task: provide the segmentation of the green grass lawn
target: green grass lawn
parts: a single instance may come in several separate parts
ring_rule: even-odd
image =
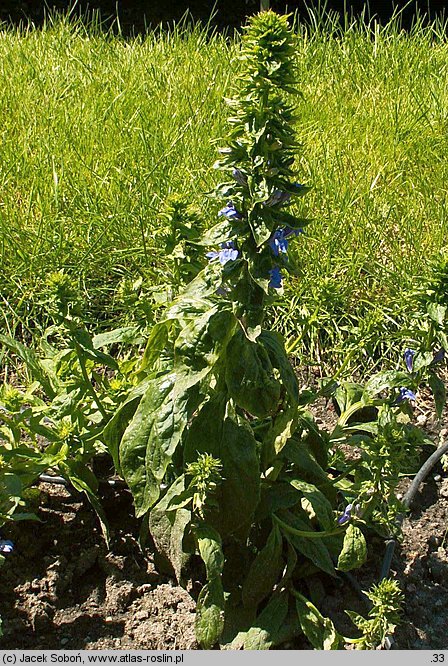
[[[225,135],[228,110],[222,98],[230,95],[237,70],[237,41],[221,35],[208,36],[198,28],[127,41],[59,19],[41,30],[21,32],[0,29],[0,327],[25,338],[46,322],[42,306],[46,273],[63,268],[80,282],[91,322],[104,322],[121,317],[115,294],[123,278],[142,278],[149,287],[166,281],[167,266],[160,238],[165,198],[178,193],[200,208],[203,226],[215,221],[218,203],[202,195],[213,187],[218,175],[210,168],[216,158],[216,140]],[[315,220],[305,235],[294,241],[294,258],[299,276],[288,281],[284,300],[272,314],[276,325],[287,334],[290,349],[313,360],[338,364],[349,349],[355,363],[401,353],[400,329],[412,312],[411,292],[428,269],[428,261],[444,246],[447,233],[448,133],[448,47],[442,26],[418,27],[406,34],[395,24],[369,30],[354,26],[338,32],[330,22],[298,27],[297,60],[302,97],[297,101],[297,133],[302,146],[297,156],[298,180],[314,186],[296,211]]]

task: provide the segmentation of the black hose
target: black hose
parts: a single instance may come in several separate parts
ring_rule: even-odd
[[[424,463],[414,478],[409,488],[403,498],[403,503],[406,508],[410,508],[421,484],[429,473],[444,454],[448,453],[448,443],[446,443],[437,449]],[[388,577],[396,544],[396,539],[389,539],[386,543],[386,549],[380,573],[380,581]],[[404,518],[404,514],[400,514],[397,518],[397,526],[401,528]]]
[[[38,480],[40,482],[66,486],[64,487],[72,488],[72,484],[68,480],[63,477],[54,475],[49,475],[44,473],[39,475]],[[126,488],[127,486],[126,482],[120,479],[100,479],[99,482],[100,485],[107,485],[111,487],[118,488]]]

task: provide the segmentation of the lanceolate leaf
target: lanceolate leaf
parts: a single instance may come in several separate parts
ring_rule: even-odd
[[[119,456],[119,446],[124,433],[134,415],[142,396],[146,393],[150,380],[146,380],[139,383],[135,388],[130,391],[125,400],[118,408],[113,416],[104,428],[102,435],[103,440],[106,444],[113,459],[115,467],[118,473],[122,474]]]
[[[215,458],[221,459],[221,449],[223,438],[223,431],[226,407],[228,398],[227,394],[220,392],[211,397],[200,409],[189,428],[185,438],[184,449],[184,464],[186,465],[196,460],[201,453],[208,453]]]
[[[317,486],[332,502],[336,495],[336,490],[330,483],[327,475],[309,450],[305,441],[301,441],[298,437],[293,437],[286,445],[282,451],[282,457],[293,463],[298,477]]]
[[[177,374],[175,391],[178,396],[192,386],[198,383],[206,377],[225,349],[227,343],[234,331],[236,324],[236,318],[230,310],[221,310],[214,308],[191,321],[180,333],[174,344],[174,369]]]
[[[196,393],[191,391],[181,396],[175,396],[175,385],[177,378],[176,373],[171,373],[149,380],[148,388],[140,403],[132,420],[124,433],[119,449],[120,466],[133,495],[136,509],[136,515],[141,517],[157,500],[160,493],[160,485],[188,420],[192,407],[189,400]]]
[[[256,442],[251,430],[246,426],[239,424],[228,416],[224,423],[220,457],[223,467],[222,472],[223,480],[220,485],[219,502],[219,512],[217,528],[222,536],[230,534],[243,538],[247,533],[250,527],[254,512],[258,504],[260,495],[260,473]]]
[[[224,556],[222,550],[221,538],[217,532],[208,526],[202,525],[195,529],[195,534],[198,542],[199,552],[206,568],[207,582],[199,596],[196,609],[196,635],[198,641],[204,649],[210,649],[219,639],[224,628],[224,612],[225,602],[221,576],[224,565]]]
[[[185,488],[185,480],[182,474],[170,487],[162,498],[154,507],[150,512],[149,521],[149,529],[158,552],[166,558],[171,565],[178,581],[180,580],[183,568],[188,560],[188,555],[184,552],[183,545],[183,539],[186,528],[191,520],[191,512],[185,508],[181,508],[176,511],[167,511],[171,502],[184,492]]]
[[[294,590],[294,595],[296,598],[296,604],[297,612],[300,624],[304,633],[312,645],[316,650],[338,650],[342,638],[337,632],[332,622],[329,618],[325,618],[315,606],[302,595]]]
[[[82,329],[73,329],[71,332],[72,337],[76,344],[82,351],[85,356],[100,365],[104,365],[114,370],[118,370],[119,368],[117,361],[110,355],[100,351],[94,347],[92,338],[86,330],[81,328]]]
[[[281,573],[284,566],[282,554],[282,544],[283,542],[279,528],[274,525],[264,547],[259,552],[253,561],[243,585],[242,592],[242,598],[244,606],[256,606],[270,594]]]
[[[278,514],[284,524],[289,526],[301,532],[311,532],[310,536],[299,536],[282,527],[281,528],[283,535],[297,551],[309,559],[313,564],[332,576],[336,576],[332,560],[327,547],[323,542],[325,537],[321,538],[315,538],[315,532],[307,520],[299,517],[290,511],[278,511]]]
[[[0,343],[6,347],[24,361],[33,378],[39,382],[44,392],[49,399],[53,399],[56,395],[56,391],[54,385],[53,380],[46,371],[40,360],[33,351],[14,339],[6,335],[0,334]]]
[[[222,462],[222,481],[213,496],[218,506],[209,509],[207,513],[207,521],[220,532],[222,536],[248,529],[259,501],[260,485],[260,473],[256,441],[250,428],[238,422],[230,416],[225,417],[228,396],[224,393],[218,393],[202,406],[186,435],[184,452],[186,464],[196,460],[199,453],[208,453]]]
[[[440,419],[446,404],[446,390],[444,382],[434,373],[431,373],[428,378],[428,382],[432,391],[434,399],[437,414]]]
[[[310,504],[315,515],[321,526],[325,530],[329,530],[334,524],[334,518],[332,505],[322,492],[315,486],[299,479],[292,479],[290,482],[293,487],[299,491]]]
[[[134,415],[140,401],[141,397],[136,397],[127,401],[120,407],[106,426],[103,431],[103,438],[113,459],[115,468],[121,474],[121,468],[119,452],[119,448],[122,437],[130,421]]]
[[[353,525],[349,525],[344,536],[343,548],[338,559],[338,569],[342,571],[348,571],[362,566],[366,560],[367,556],[367,546],[364,536],[359,528]]]
[[[260,337],[260,342],[264,347],[274,368],[278,369],[283,384],[288,394],[288,402],[293,405],[297,405],[299,401],[299,388],[297,378],[286,353],[283,338],[279,333],[268,331],[263,331]]]
[[[79,461],[73,460],[68,460],[60,464],[60,469],[69,479],[75,489],[86,494],[96,513],[100,522],[102,532],[107,545],[109,545],[109,529],[104,510],[97,496],[98,486],[98,481],[88,467]]]
[[[365,391],[369,396],[374,397],[382,391],[389,388],[397,388],[409,385],[409,374],[402,372],[397,372],[393,370],[386,370],[375,375],[369,379],[365,386]]]
[[[258,342],[250,342],[240,329],[233,337],[228,346],[227,352],[226,375],[226,382],[230,395],[235,401],[237,405],[251,414],[263,419],[277,411],[281,394],[281,385],[274,373],[274,369],[264,346]]]
[[[99,334],[93,337],[92,343],[94,348],[98,349],[119,343],[130,345],[142,344],[143,338],[141,331],[135,326],[131,326],[129,327],[123,327],[119,328]]]
[[[276,644],[279,635],[288,612],[288,597],[289,595],[287,590],[282,590],[274,594],[272,598],[260,614],[251,628],[247,633],[244,639],[243,648],[247,650],[267,650]]]
[[[142,360],[137,372],[139,373],[144,371],[148,368],[151,368],[160,355],[167,343],[170,323],[165,321],[155,325],[152,329],[146,345]]]

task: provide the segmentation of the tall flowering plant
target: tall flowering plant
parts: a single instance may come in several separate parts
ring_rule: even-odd
[[[216,222],[196,243],[209,262],[185,287],[151,331],[141,362],[133,368],[133,387],[101,434],[133,494],[137,516],[143,517],[160,556],[181,583],[200,557],[203,585],[197,600],[196,636],[202,647],[220,646],[249,649],[267,649],[303,630],[316,648],[336,649],[343,639],[308,599],[308,583],[323,572],[330,579],[365,562],[366,548],[356,496],[345,507],[335,481],[326,474],[331,437],[320,432],[306,406],[316,396],[300,390],[280,335],[263,327],[265,308],[280,292],[289,267],[288,250],[308,222],[288,212],[288,205],[308,190],[295,179],[294,156],[297,146],[292,124],[293,110],[286,98],[295,92],[294,39],[285,17],[267,11],[251,19],[243,34],[240,57],[244,64],[234,99],[227,100],[232,112],[228,142],[215,165],[225,176],[212,194],[220,201]]]

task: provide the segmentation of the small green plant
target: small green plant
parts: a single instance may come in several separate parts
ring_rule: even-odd
[[[345,637],[337,631],[332,621],[322,615],[314,604],[299,593],[294,592],[295,600],[301,626],[314,648],[320,650],[333,650],[342,649],[345,644],[352,644],[357,650],[374,650],[384,648],[387,640],[391,638],[396,627],[400,621],[404,597],[396,580],[384,579],[377,585],[373,585],[366,594],[372,605],[367,618],[352,611],[346,611],[353,623],[362,635],[357,638]]]
[[[92,337],[83,323],[81,298],[71,278],[62,271],[49,275],[45,288],[47,309],[55,323],[45,332],[40,341],[40,354],[8,336],[0,335],[0,343],[23,360],[31,380],[25,390],[5,384],[0,387],[0,440],[1,446],[0,483],[0,524],[8,520],[19,520],[36,516],[19,510],[23,506],[25,490],[36,481],[41,473],[52,469],[63,475],[76,489],[85,493],[94,507],[100,519],[104,535],[108,539],[108,531],[102,508],[97,498],[98,482],[88,465],[94,456],[107,450],[103,431],[119,403],[128,395],[131,385],[126,373],[133,365],[128,361],[123,363],[123,371],[116,358],[102,350],[113,345],[129,345],[141,339],[138,327],[126,327]]]
[[[356,649],[363,650],[372,650],[380,647],[384,647],[386,639],[392,635],[397,625],[399,624],[404,600],[404,596],[396,580],[384,579],[379,584],[374,586],[366,593],[372,604],[372,606],[367,619],[351,611],[346,611],[353,622],[362,634],[361,637],[353,639],[345,639],[354,645]]]

